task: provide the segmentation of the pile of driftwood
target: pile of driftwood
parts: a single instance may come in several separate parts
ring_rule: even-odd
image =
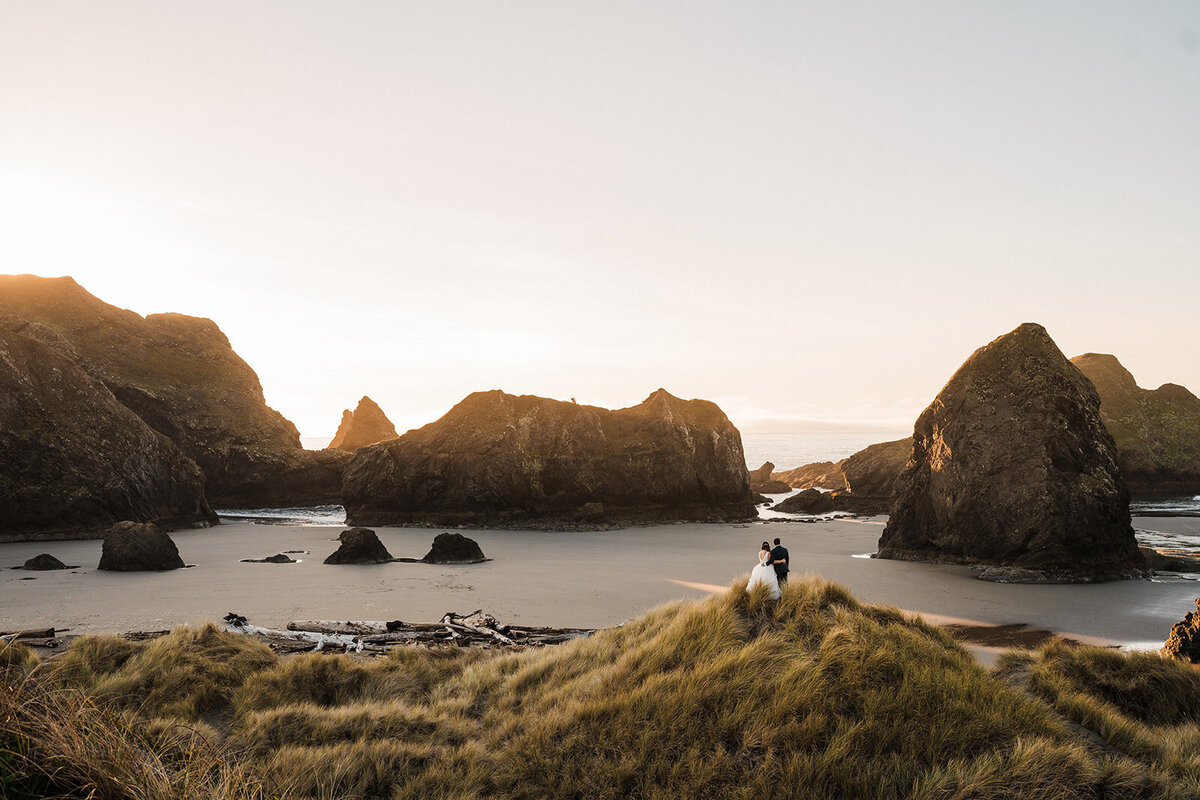
[[[0,631],[0,643],[15,641],[20,641],[23,645],[54,648],[60,643],[57,635],[66,632],[51,627],[47,628]]]
[[[289,622],[286,630],[270,629],[251,625],[245,617],[232,612],[225,617],[226,630],[259,638],[275,651],[284,653],[331,649],[336,651],[380,654],[398,646],[439,646],[528,648],[557,644],[574,639],[590,636],[595,629],[531,627],[500,624],[492,615],[477,610],[467,615],[447,612],[438,623],[407,623],[400,621],[350,621],[306,620]]]

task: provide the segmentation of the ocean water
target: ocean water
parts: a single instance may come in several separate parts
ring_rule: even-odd
[[[1200,517],[1200,495],[1170,498],[1158,498],[1151,500],[1136,500],[1130,503],[1131,513],[1135,516],[1177,516]]]
[[[742,433],[742,441],[748,468],[754,470],[767,461],[774,463],[776,471],[786,470],[821,461],[838,461],[872,444],[900,439],[912,435],[910,429],[889,431],[834,431],[795,433]]]
[[[253,524],[323,526],[344,526],[346,518],[345,509],[340,505],[323,505],[311,507],[240,509],[218,509],[217,514],[222,521],[233,523],[247,522]]]

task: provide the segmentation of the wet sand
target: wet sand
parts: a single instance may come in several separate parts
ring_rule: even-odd
[[[862,558],[874,550],[884,518],[869,520],[728,525],[682,524],[599,532],[466,531],[492,560],[478,565],[448,566],[402,563],[368,566],[326,566],[321,561],[334,550],[340,527],[290,526],[240,523],[172,534],[189,568],[165,573],[116,573],[96,571],[102,544],[97,540],[0,545],[0,629],[52,626],[78,634],[160,629],[217,619],[234,610],[261,626],[276,627],[298,618],[433,621],[447,611],[468,612],[481,607],[504,621],[535,625],[594,627],[615,625],[673,599],[703,597],[749,572],[761,541],[779,536],[791,552],[794,574],[817,574],[846,586],[861,599],[921,613],[937,624],[1029,626],[1084,640],[1156,649],[1200,593],[1200,583],[1182,580],[1124,581],[1095,585],[1007,585],[977,581],[968,568]],[[421,557],[426,551],[437,529],[377,528],[378,535],[394,556]],[[43,551],[82,568],[73,571],[35,572],[8,569]],[[285,550],[308,550],[297,564],[242,564],[238,559],[268,556]],[[1135,520],[1136,527],[1165,527],[1166,517]]]

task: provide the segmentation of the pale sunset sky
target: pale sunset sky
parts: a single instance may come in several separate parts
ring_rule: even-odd
[[[1172,381],[1200,390],[1200,2],[420,2],[22,2],[0,1],[0,272],[71,276],[104,301],[142,313],[173,311],[213,318],[260,376],[268,401],[308,435],[328,435],[363,393],[374,397],[402,430],[432,421],[470,391],[495,388],[617,407],[634,405],[660,385],[680,396],[714,399],[744,431],[856,426],[905,429],[973,349],[1027,320],[1044,323],[1066,354],[1114,352],[1146,387]]]

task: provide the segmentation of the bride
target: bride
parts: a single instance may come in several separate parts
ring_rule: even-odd
[[[769,542],[763,542],[759,557],[758,563],[753,569],[747,587],[747,591],[752,590],[758,584],[766,585],[772,597],[776,599],[780,598],[780,591],[776,574],[770,558],[771,550]]]

